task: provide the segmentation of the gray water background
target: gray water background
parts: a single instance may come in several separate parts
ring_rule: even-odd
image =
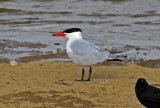
[[[140,48],[139,54],[135,53],[137,58],[155,59],[160,59],[160,0],[0,0],[0,39],[7,39],[14,40],[22,42],[24,41],[33,42],[39,42],[43,43],[47,45],[47,47],[38,49],[30,48],[23,47],[13,48],[13,50],[20,51],[41,50],[42,52],[53,51],[53,53],[56,53],[58,47],[64,50],[67,39],[63,37],[51,37],[52,33],[60,32],[68,28],[77,27],[82,29],[84,38],[104,48],[111,48],[113,47],[118,48],[122,48],[126,45],[132,45]],[[1,54],[0,53],[0,57],[6,57],[10,59],[15,59],[19,57],[32,55],[30,53],[14,54],[5,53]],[[60,43],[60,45],[56,45],[53,43]],[[147,52],[147,55],[142,54]]]

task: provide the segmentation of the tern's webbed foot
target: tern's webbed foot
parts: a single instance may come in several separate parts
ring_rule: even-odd
[[[89,79],[85,81],[90,81],[90,79]]]

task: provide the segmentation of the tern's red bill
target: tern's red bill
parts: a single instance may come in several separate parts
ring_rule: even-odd
[[[59,32],[52,35],[53,36],[65,36],[67,35],[62,32]]]

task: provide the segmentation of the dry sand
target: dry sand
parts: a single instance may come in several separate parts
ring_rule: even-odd
[[[141,77],[146,78],[149,83],[155,86],[159,87],[160,81],[160,68],[150,68],[139,66],[135,64],[132,64],[120,66],[110,66],[98,65],[93,67],[93,71],[91,81],[78,81],[81,77],[81,68],[72,62],[67,62],[45,61],[37,61],[35,62],[23,63],[19,63],[17,66],[13,67],[6,63],[1,63],[0,66],[0,108],[62,108],[66,107],[71,108],[94,108],[92,107],[99,108],[144,108],[139,102],[136,97],[134,89],[137,79]],[[88,68],[86,68],[85,79],[87,79],[88,75]],[[107,80],[108,82],[104,83],[100,83]]]

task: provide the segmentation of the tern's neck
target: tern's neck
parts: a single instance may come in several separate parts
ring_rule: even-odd
[[[66,36],[69,40],[82,39],[82,33],[80,32],[76,32],[68,34],[68,36]]]

